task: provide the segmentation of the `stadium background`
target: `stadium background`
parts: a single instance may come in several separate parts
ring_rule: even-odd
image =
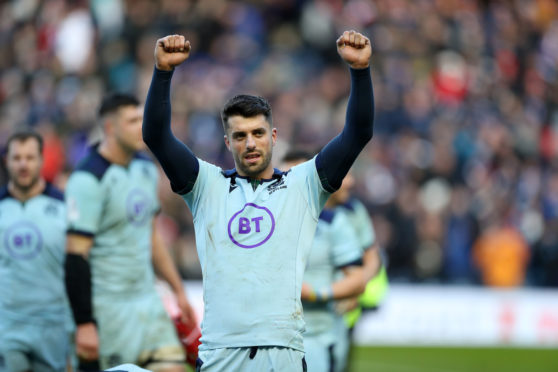
[[[131,91],[144,100],[153,68],[153,49],[156,38],[173,33],[184,34],[194,45],[188,62],[176,71],[173,86],[173,130],[200,157],[229,169],[234,164],[223,143],[219,112],[225,99],[238,92],[256,93],[270,99],[279,136],[275,161],[292,145],[316,151],[342,128],[349,86],[348,73],[336,53],[334,41],[342,30],[353,28],[371,37],[374,51],[372,69],[376,101],[375,137],[354,166],[355,194],[367,204],[386,258],[393,296],[387,295],[385,309],[409,285],[418,292],[435,290],[434,305],[454,288],[475,291],[469,305],[474,308],[484,294],[513,297],[517,308],[539,295],[545,297],[539,310],[546,314],[541,327],[551,335],[531,342],[499,337],[489,346],[515,346],[502,349],[406,349],[422,343],[411,337],[388,349],[364,347],[355,356],[354,371],[405,371],[558,370],[555,349],[558,344],[558,306],[554,300],[558,283],[558,2],[554,0],[477,1],[459,0],[321,0],[204,1],[160,0],[13,0],[0,3],[0,143],[16,129],[31,125],[46,137],[44,177],[63,187],[66,177],[84,153],[88,144],[100,136],[95,114],[102,95],[108,91]],[[174,195],[164,177],[161,192],[163,211],[159,221],[184,279],[200,279],[190,214],[181,199]],[[529,360],[525,368],[518,360]]]

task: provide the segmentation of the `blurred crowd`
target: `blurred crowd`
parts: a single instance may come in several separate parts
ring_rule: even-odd
[[[234,164],[224,145],[219,111],[226,99],[239,92],[260,94],[271,102],[279,135],[275,161],[292,145],[316,151],[342,129],[350,84],[348,71],[336,53],[335,40],[344,29],[357,29],[371,38],[374,52],[372,66],[375,96],[375,136],[352,169],[357,182],[353,193],[369,207],[392,281],[476,284],[505,287],[525,285],[558,287],[558,0],[277,0],[245,1],[205,0],[13,0],[0,3],[0,143],[19,127],[32,126],[45,136],[45,177],[63,188],[66,177],[100,133],[96,116],[101,97],[108,91],[132,92],[144,101],[153,69],[153,52],[156,39],[169,34],[184,34],[192,43],[191,58],[175,72],[173,82],[173,131],[201,158],[230,169]],[[181,199],[171,192],[166,177],[160,178],[163,212],[158,219],[184,277],[191,279],[201,276],[196,254],[191,216]]]

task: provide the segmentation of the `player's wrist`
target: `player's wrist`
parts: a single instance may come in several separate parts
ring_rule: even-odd
[[[331,286],[328,286],[330,287],[323,288],[318,291],[317,292],[317,301],[324,302],[325,302],[329,301],[333,299],[333,291]]]
[[[327,302],[333,299],[333,291],[331,287],[325,287],[327,288],[322,288],[318,290],[316,290],[313,288],[309,288],[309,291],[307,296],[307,300],[310,302]]]
[[[166,64],[155,63],[155,68],[160,71],[169,72],[173,71],[174,70],[174,66],[173,66]]]
[[[309,287],[308,290],[308,292],[306,296],[306,300],[310,302],[316,302],[317,300],[317,294],[315,290],[311,287]]]
[[[357,63],[349,64],[349,67],[354,70],[364,70],[370,67],[370,65],[369,61],[365,63]]]
[[[97,323],[94,318],[90,320],[85,322],[77,323],[76,321],[76,326],[79,328],[84,328],[97,327]]]

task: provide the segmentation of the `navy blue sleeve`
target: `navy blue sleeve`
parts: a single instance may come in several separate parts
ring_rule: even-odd
[[[170,181],[173,191],[179,194],[186,194],[192,190],[199,172],[199,164],[197,159],[190,149],[173,135],[171,128],[171,116],[170,87],[173,71],[162,71],[155,68],[145,105],[142,131],[144,141],[158,160]]]
[[[316,160],[316,166],[323,188],[330,192],[336,191],[341,185],[342,181],[359,154],[372,137],[373,131],[374,109],[374,102],[370,68],[363,69],[350,69],[351,77],[351,89],[346,116],[346,122],[343,131],[326,145],[318,154]]]

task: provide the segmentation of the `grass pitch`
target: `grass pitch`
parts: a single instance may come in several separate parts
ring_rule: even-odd
[[[356,347],[353,352],[349,372],[558,372],[558,349],[490,348],[430,347]]]

